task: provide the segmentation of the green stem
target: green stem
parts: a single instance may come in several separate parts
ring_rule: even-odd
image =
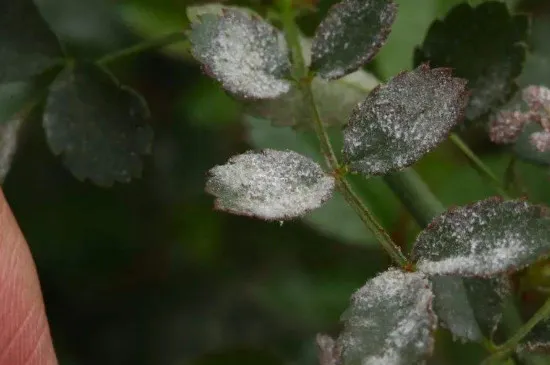
[[[497,347],[497,352],[485,360],[483,364],[491,364],[496,360],[505,358],[515,351],[521,340],[523,340],[526,335],[530,333],[533,328],[540,322],[547,319],[550,315],[550,299],[548,299],[541,308],[524,324],[516,331],[514,335],[503,344]]]
[[[300,34],[298,29],[294,20],[294,14],[291,0],[283,0],[280,2],[281,18],[285,31],[286,39],[292,53],[293,59],[293,74],[309,108],[314,122],[314,128],[320,144],[321,149],[326,161],[327,166],[333,171],[337,187],[344,197],[347,202],[351,205],[365,225],[369,229],[392,259],[397,264],[402,267],[406,268],[410,267],[408,260],[374,216],[363,203],[342,172],[343,170],[339,163],[323,123],[314,98],[311,86],[312,78],[308,76],[308,70],[303,57],[300,41]]]
[[[510,199],[510,195],[503,186],[501,181],[491,170],[466,144],[458,135],[454,133],[450,135],[450,140],[454,143],[469,160],[482,176],[486,178],[496,191],[501,196],[506,199]]]
[[[171,33],[149,40],[144,41],[135,45],[114,52],[106,55],[99,59],[97,63],[103,66],[123,58],[131,56],[148,51],[157,49],[177,43],[189,41],[188,40],[184,31],[180,31]]]

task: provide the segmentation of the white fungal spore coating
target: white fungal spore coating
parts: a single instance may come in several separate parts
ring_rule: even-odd
[[[412,164],[433,149],[447,137],[450,129],[461,120],[467,103],[466,80],[452,77],[448,69],[431,69],[426,65],[422,65],[413,71],[402,73],[385,84],[375,88],[364,101],[356,107],[344,132],[344,155],[353,170],[368,175],[379,175],[404,168]]]
[[[228,211],[235,214],[252,216],[271,221],[279,221],[299,217],[312,210],[319,207],[332,196],[335,183],[334,177],[326,174],[318,164],[306,157],[292,151],[279,151],[268,149],[259,152],[248,152],[231,158],[227,164],[212,168],[206,186],[206,191],[216,197],[216,207],[221,210]]]
[[[522,201],[502,201],[493,197],[467,206],[450,210],[438,217],[418,236],[413,251],[413,256],[417,261],[417,269],[431,275],[453,275],[487,277],[518,270],[526,266],[550,253],[550,239],[548,235],[550,224],[545,208]]]
[[[290,90],[290,82],[285,79],[290,69],[287,46],[283,34],[267,22],[236,9],[226,9],[222,16],[206,14],[201,17],[200,22],[193,25],[190,37],[192,44],[192,53],[204,66],[205,71],[222,83],[224,88],[230,92],[245,98],[258,99],[265,99],[276,98]]]
[[[319,71],[320,76],[326,79],[336,79],[354,71],[374,57],[385,42],[389,34],[397,12],[397,5],[391,0],[343,0],[332,7],[316,31],[312,43],[312,68]]]
[[[433,350],[434,342],[432,334],[436,327],[437,319],[432,309],[433,295],[430,284],[422,273],[409,273],[395,269],[391,269],[370,280],[352,296],[350,307],[344,314],[345,328],[337,341],[343,364],[385,365],[403,365],[420,362]]]

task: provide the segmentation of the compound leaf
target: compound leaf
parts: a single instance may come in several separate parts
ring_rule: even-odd
[[[63,70],[52,83],[46,105],[43,122],[49,146],[56,155],[62,154],[66,165],[79,180],[89,179],[100,186],[109,186],[116,182],[128,182],[134,177],[139,177],[143,169],[140,155],[149,153],[153,136],[152,130],[145,121],[149,115],[148,109],[142,98],[134,91],[118,84],[116,80],[97,66],[90,64],[76,64]]]
[[[342,316],[345,323],[344,329],[337,340],[337,345],[340,350],[341,361],[342,365],[369,364],[402,365],[420,364],[433,349],[434,341],[432,334],[436,327],[437,319],[432,309],[433,294],[429,282],[422,273],[406,273],[396,269],[391,269],[370,280],[352,296],[350,306]]]
[[[514,16],[510,14],[506,4],[496,1],[487,1],[474,8],[466,3],[459,4],[448,13],[444,20],[436,20],[429,29],[422,46],[415,50],[415,65],[428,61],[435,67],[451,67],[457,76],[468,80],[468,87],[472,92],[465,118],[472,120],[482,117],[508,100],[516,88],[514,80],[520,75],[526,55],[524,44],[527,39],[528,22],[526,17],[518,15]]]
[[[385,42],[390,32],[397,10],[396,4],[391,0],[344,0],[330,9],[325,19],[321,22],[314,35],[312,46],[312,69],[318,72],[320,76],[326,79],[337,79],[357,69],[371,60]]]
[[[15,1],[4,0],[0,1],[0,26],[2,33],[0,40],[0,84],[26,80],[59,62],[62,57],[62,52],[56,37],[42,17],[32,0],[19,0]]]
[[[190,36],[193,56],[202,63],[205,72],[222,83],[224,88],[230,92],[245,98],[258,99],[269,99],[278,97],[290,90],[290,82],[284,78],[290,73],[290,62],[288,56],[288,50],[282,33],[266,22],[243,11],[233,8],[225,10],[223,15],[205,14],[200,17],[200,22],[194,22]]]
[[[319,207],[331,197],[335,182],[333,177],[326,174],[318,164],[306,157],[292,151],[279,151],[267,149],[260,152],[251,151],[231,158],[227,164],[214,167],[209,172],[209,178],[206,185],[206,191],[216,197],[215,208],[236,214],[256,217],[268,220],[284,220],[299,217],[310,211]]]
[[[434,275],[450,275],[488,277],[503,273],[516,271],[542,258],[550,253],[550,220],[545,207],[534,205],[524,201],[503,201],[498,198],[491,198],[466,206],[450,210],[439,216],[418,236],[413,249],[413,257],[417,262],[418,270]]]
[[[503,277],[499,277],[487,279],[477,278],[463,278],[455,276],[433,276],[431,280],[435,297],[434,302],[434,309],[441,323],[456,337],[471,341],[479,341],[484,337],[491,338],[501,318],[505,298],[510,290],[509,282]]]
[[[412,71],[401,73],[386,84],[381,85],[374,89],[362,103],[358,105],[352,113],[348,126],[344,129],[344,147],[343,151],[345,159],[350,165],[352,170],[368,175],[380,175],[402,169],[412,164],[434,148],[446,138],[451,128],[461,120],[467,101],[467,94],[464,80],[452,77],[449,69],[431,69],[425,64]]]
[[[367,96],[369,91],[378,85],[376,78],[361,69],[336,81],[327,81],[317,77],[312,80],[312,90],[323,124],[330,126],[341,126],[346,125],[354,107]],[[270,120],[274,126],[291,126],[298,128],[310,129],[314,125],[310,109],[300,90],[293,86],[289,92],[275,99],[264,100],[251,102],[247,107],[248,114]]]

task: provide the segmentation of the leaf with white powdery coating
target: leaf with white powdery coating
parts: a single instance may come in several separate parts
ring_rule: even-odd
[[[209,178],[206,185],[206,191],[217,198],[215,204],[218,209],[241,215],[251,216],[268,220],[285,220],[299,217],[320,206],[331,197],[335,183],[334,178],[326,174],[319,165],[310,159],[292,151],[279,151],[267,149],[260,152],[251,151],[231,158],[227,164],[214,167],[209,172]]]
[[[531,204],[524,201],[503,201],[499,198],[490,198],[470,205],[449,210],[438,217],[419,235],[415,243],[412,254],[418,270],[434,275],[456,275],[470,277],[490,277],[498,274],[514,272],[550,254],[550,220],[546,207]]]
[[[386,41],[394,21],[397,10],[396,4],[391,0],[345,0],[331,7],[326,17],[320,24],[315,33],[312,45],[312,70],[317,71],[322,78],[329,79],[336,79],[356,70],[371,60]]]
[[[462,118],[468,94],[465,88],[466,80],[452,77],[449,69],[431,69],[425,64],[412,71],[401,73],[388,82],[375,88],[361,104],[353,111],[348,125],[344,131],[344,146],[343,153],[352,170],[367,175],[380,175],[405,168],[418,160],[446,139],[449,132]]]
[[[430,28],[422,46],[415,50],[415,65],[428,61],[432,65],[438,67],[451,67],[457,76],[465,78],[469,81],[468,88],[473,91],[466,113],[467,120],[474,120],[483,116],[508,100],[516,87],[514,80],[520,75],[526,55],[525,46],[521,43],[527,43],[528,23],[526,16],[510,14],[506,4],[496,1],[487,1],[474,8],[468,4],[462,3],[453,8],[443,20],[436,20]]]
[[[350,306],[343,314],[342,318],[345,322],[344,330],[337,339],[337,346],[340,351],[341,365],[402,365],[421,364],[432,351],[434,345],[433,332],[436,327],[437,318],[432,309],[432,303],[434,296],[429,282],[422,273],[415,273],[403,272],[397,269],[391,269],[370,280],[352,296]]]
[[[548,354],[550,351],[550,320],[547,319],[538,323],[531,331],[523,340],[519,345],[518,348],[519,351],[523,351],[540,353],[544,353]]]
[[[0,39],[0,84],[17,81],[24,81],[61,61],[63,56],[58,40],[43,18],[32,0],[0,0],[0,27],[2,31]]]
[[[290,70],[290,64],[286,42],[282,33],[264,20],[233,8],[224,10],[223,15],[204,14],[198,23],[193,23],[190,35],[193,56],[202,63],[205,72],[222,83],[223,87],[230,92],[239,96],[252,99],[272,99],[290,91],[290,82],[285,78],[289,76]]]
[[[463,278],[456,276],[434,276],[430,278],[435,296],[434,303],[434,310],[443,326],[449,330],[456,337],[471,341],[480,341],[484,337],[491,338],[501,319],[505,296],[510,292],[510,285],[505,277],[499,277],[486,279],[482,278]]]
[[[142,170],[141,156],[150,152],[154,132],[145,121],[149,116],[148,108],[142,98],[134,91],[118,84],[114,78],[95,65],[89,64],[77,64],[63,70],[52,83],[46,105],[43,122],[48,143],[53,152],[58,155],[62,154],[66,165],[79,180],[89,179],[99,186],[109,186],[116,182],[129,182],[132,178],[141,176]]]

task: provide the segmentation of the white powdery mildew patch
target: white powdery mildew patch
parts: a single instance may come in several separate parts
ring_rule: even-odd
[[[451,210],[438,217],[418,236],[413,251],[413,256],[417,261],[418,270],[434,275],[457,274],[463,276],[475,276],[486,277],[519,269],[550,253],[550,240],[548,236],[550,222],[543,208],[523,201],[502,201],[498,199],[488,199],[471,205]]]
[[[9,171],[13,157],[15,153],[17,145],[17,136],[21,123],[21,119],[17,118],[10,121],[0,124],[0,184],[2,184],[6,175]]]
[[[247,98],[260,99],[276,98],[290,90],[290,82],[284,79],[290,71],[290,65],[286,43],[282,34],[267,22],[236,9],[226,9],[223,16],[207,14],[201,17],[201,21],[193,25],[190,37],[193,56],[203,63],[205,71],[222,83],[225,89],[233,93]]]
[[[344,131],[344,156],[354,170],[369,175],[378,175],[405,168],[415,162],[445,139],[452,127],[461,120],[467,103],[466,80],[452,77],[448,69],[431,69],[425,64],[412,71],[400,74],[387,83],[378,87],[353,111],[349,124]]]
[[[432,333],[435,329],[437,320],[432,310],[432,304],[433,296],[429,282],[422,273],[406,273],[396,269],[390,269],[369,281],[352,296],[350,308],[344,313],[345,327],[337,342],[341,351],[342,363],[348,363],[370,365],[402,365],[416,363],[424,358],[432,351],[434,343]]]
[[[318,164],[307,158],[293,151],[279,151],[267,149],[260,152],[248,152],[231,158],[227,164],[212,168],[206,186],[206,191],[216,197],[216,208],[236,214],[252,216],[268,220],[283,220],[299,217],[320,206],[331,197],[335,183],[334,178],[326,174]]]
[[[345,0],[331,7],[326,17],[319,26],[312,41],[312,68],[319,71],[320,76],[327,79],[337,79],[355,70],[372,59],[386,40],[389,34],[396,15],[397,7],[392,0]]]

